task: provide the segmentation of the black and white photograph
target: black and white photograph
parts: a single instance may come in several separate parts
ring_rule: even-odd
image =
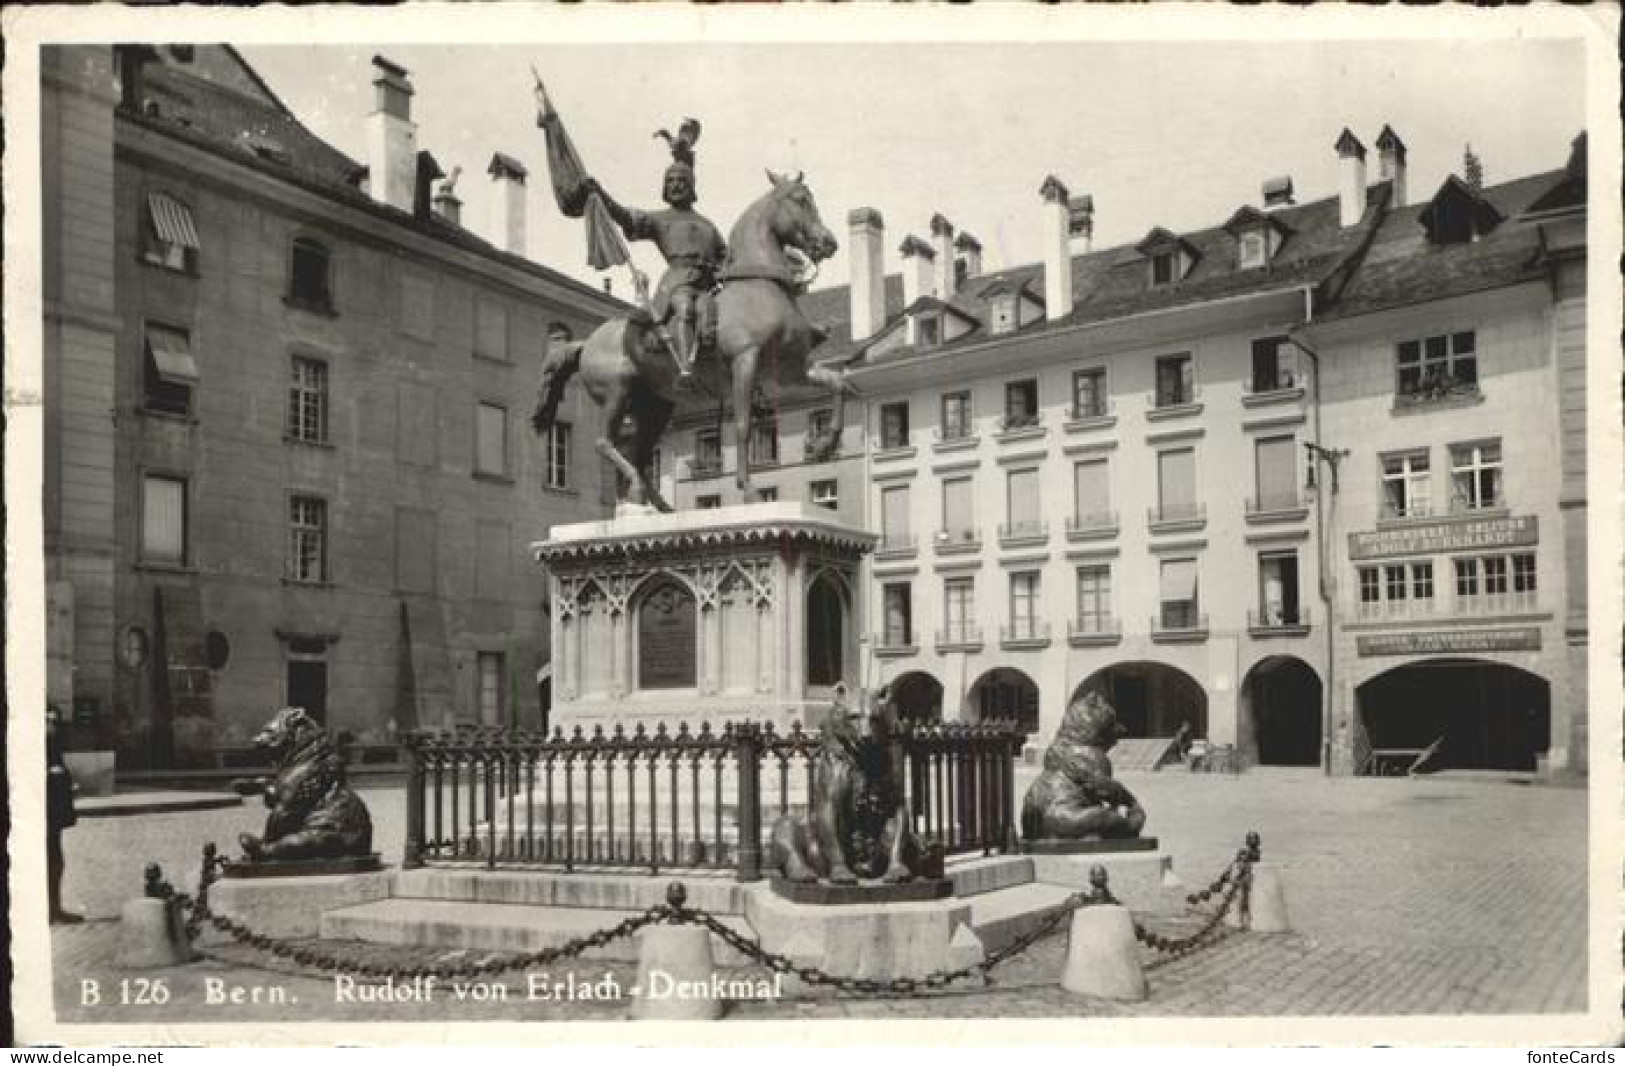
[[[5,14],[5,631],[13,1016],[18,1046],[692,1042],[1611,1046],[1620,1042],[1620,142],[1617,8],[960,7],[408,4],[390,9],[12,9]]]

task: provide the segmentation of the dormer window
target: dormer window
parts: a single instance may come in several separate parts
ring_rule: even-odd
[[[1016,298],[1012,293],[995,297],[991,303],[991,332],[998,334],[1012,332],[1018,327],[1017,319]]]
[[[1223,227],[1236,241],[1237,269],[1252,269],[1266,266],[1277,252],[1291,231],[1278,217],[1248,206],[1239,209]]]
[[[1467,183],[1452,175],[1448,177],[1418,219],[1426,231],[1429,243],[1439,245],[1469,243],[1487,234],[1504,220],[1504,216]]]
[[[1240,239],[1239,252],[1239,264],[1243,269],[1263,266],[1266,260],[1266,242],[1264,234],[1259,231],[1255,230],[1243,234]]]
[[[1158,286],[1171,284],[1174,279],[1175,257],[1171,251],[1152,256],[1152,284]]]
[[[918,346],[922,348],[935,347],[941,343],[941,321],[939,317],[934,316],[919,316],[918,321]]]
[[[1134,249],[1148,262],[1149,284],[1153,287],[1163,287],[1175,284],[1183,280],[1195,266],[1198,256],[1195,247],[1163,227],[1155,227]]]

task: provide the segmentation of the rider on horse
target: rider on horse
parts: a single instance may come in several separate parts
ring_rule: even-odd
[[[694,145],[700,134],[700,124],[692,118],[684,120],[675,139],[664,129],[655,135],[667,139],[674,161],[664,174],[663,197],[668,209],[649,212],[625,208],[589,178],[590,183],[628,240],[653,240],[668,264],[652,300],[653,321],[658,325],[671,324],[681,387],[691,382],[695,358],[701,347],[709,348],[715,339],[715,315],[712,291],[716,283],[716,273],[727,255],[726,243],[716,225],[692,208],[696,200]]]

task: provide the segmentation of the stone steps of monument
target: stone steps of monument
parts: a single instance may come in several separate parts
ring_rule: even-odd
[[[397,875],[394,890],[395,897],[454,902],[515,904],[552,907],[640,911],[666,901],[667,887],[676,880],[684,884],[689,906],[719,914],[743,914],[745,887],[735,880],[732,871],[701,871],[677,869],[654,876],[644,873],[591,870],[568,872],[541,869],[503,870],[440,867],[403,871]]]
[[[642,910],[553,906],[413,898],[393,898],[329,911],[321,917],[320,934],[323,939],[503,953],[527,953],[553,948],[616,925]],[[581,959],[637,962],[640,941],[635,934],[583,952]],[[713,934],[713,957],[720,965],[737,966],[745,960]],[[720,921],[753,940],[756,933],[741,915],[721,915]]]
[[[1073,893],[1070,888],[1039,882],[1012,885],[972,898],[970,924],[982,941],[985,951],[997,951],[1041,925],[1051,914],[1062,908]]]

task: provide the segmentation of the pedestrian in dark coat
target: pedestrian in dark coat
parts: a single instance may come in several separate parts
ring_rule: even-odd
[[[62,839],[63,832],[77,822],[74,798],[75,784],[62,756],[59,718],[55,706],[48,708],[46,749],[47,763],[46,793],[47,805],[48,887],[50,922],[54,924],[73,924],[83,921],[82,916],[65,910],[62,905],[61,887],[65,866]]]

